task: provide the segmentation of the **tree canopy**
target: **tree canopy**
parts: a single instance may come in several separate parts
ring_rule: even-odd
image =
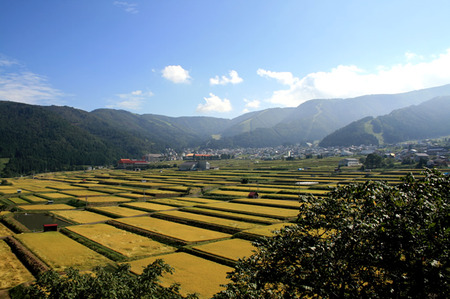
[[[217,294],[215,298],[294,298],[298,297],[347,298],[445,298],[450,292],[450,266],[449,262],[450,234],[450,179],[437,171],[427,170],[422,178],[416,178],[411,175],[406,176],[401,184],[391,186],[385,182],[369,182],[345,185],[337,188],[326,197],[318,198],[307,196],[301,198],[302,204],[296,225],[284,227],[274,238],[266,238],[255,242],[257,249],[254,255],[238,262],[234,271],[229,274],[231,281],[221,293]]]
[[[143,298],[168,299],[191,298],[198,298],[194,295],[182,296],[179,292],[179,286],[175,284],[168,287],[164,287],[160,285],[159,277],[166,273],[172,273],[172,268],[159,259],[146,267],[141,275],[135,275],[130,273],[130,264],[121,264],[116,268],[112,269],[108,267],[98,267],[94,269],[93,274],[89,273],[82,274],[77,270],[69,267],[64,275],[60,275],[55,271],[48,271],[39,275],[35,283],[28,287],[22,288],[18,288],[11,293],[11,298],[32,298],[67,299],[71,298],[82,299],[104,299],[127,298]]]

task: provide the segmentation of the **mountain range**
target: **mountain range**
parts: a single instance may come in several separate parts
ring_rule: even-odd
[[[137,114],[121,110],[107,109],[99,109],[89,112],[65,106],[42,106],[0,101],[0,169],[2,177],[35,172],[74,169],[82,165],[111,165],[121,158],[138,158],[147,153],[159,153],[168,148],[179,150],[186,148],[265,147],[318,141],[324,139],[321,144],[338,145],[342,137],[326,137],[345,126],[357,128],[357,132],[371,133],[372,138],[364,135],[372,144],[387,143],[414,137],[423,138],[436,135],[449,135],[448,117],[442,116],[437,120],[436,116],[448,110],[450,84],[442,86],[397,94],[369,95],[346,99],[318,99],[308,101],[294,108],[273,108],[244,114],[233,119],[209,117],[173,117],[151,114]],[[398,119],[409,119],[417,125],[413,131],[424,133],[417,135],[404,132],[413,127],[406,122],[399,123]],[[361,141],[350,136],[357,134],[348,129],[346,138],[354,145]],[[439,104],[432,103],[427,106],[425,102],[440,96]],[[437,126],[445,130],[434,130]],[[418,104],[417,108],[407,107]],[[432,109],[425,113],[425,108]],[[430,120],[436,118],[435,124]],[[441,125],[437,125],[441,121],[445,122]]]

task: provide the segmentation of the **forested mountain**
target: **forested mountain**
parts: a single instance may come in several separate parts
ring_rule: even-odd
[[[394,143],[411,140],[437,137],[450,135],[450,95],[443,97],[437,97],[421,104],[395,110],[388,114],[374,118],[368,117],[354,122],[325,137],[320,143],[321,146],[345,146],[365,144],[372,144],[374,145]]]
[[[140,115],[121,110],[100,109],[89,112],[69,107],[29,105],[11,102],[0,102],[0,161],[9,161],[0,175],[6,176],[35,172],[72,169],[85,165],[114,165],[119,158],[139,158],[148,153],[160,153],[168,147],[178,150],[187,147],[209,147],[213,148],[236,147],[265,147],[319,140],[337,129],[364,117],[375,117],[412,104],[418,104],[437,96],[450,95],[450,85],[444,86],[395,95],[372,95],[349,99],[323,99],[307,101],[295,108],[274,108],[248,113],[232,119],[226,119],[210,117],[172,117],[150,114]],[[445,102],[434,105],[435,110],[428,106],[418,106],[418,111],[409,109],[392,112],[393,117],[382,117],[366,119],[351,125],[354,129],[345,139],[341,133],[341,143],[350,142],[357,133],[362,143],[374,143],[379,140],[386,142],[393,142],[407,138],[421,138],[427,134],[435,135],[441,132],[429,121],[430,117],[448,111],[448,107],[440,108]],[[409,115],[402,117],[413,123],[399,122],[397,114],[404,115],[409,110]],[[449,126],[448,122],[440,126]],[[431,112],[424,112],[425,107]],[[329,138],[323,141],[326,145]]]
[[[217,144],[224,145],[248,147],[260,147],[269,144],[273,145],[292,144],[315,141],[323,138],[336,130],[364,117],[371,116],[375,117],[389,113],[394,110],[411,105],[418,104],[438,96],[450,95],[450,85],[443,86],[409,92],[400,94],[370,95],[347,99],[323,99],[311,100],[304,103],[295,108],[284,108],[289,110],[286,117],[272,127],[265,127],[259,126],[250,131],[234,132],[235,136],[229,136],[224,140],[212,142]]]

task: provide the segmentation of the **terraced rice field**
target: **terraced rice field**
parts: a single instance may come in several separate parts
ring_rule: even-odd
[[[21,196],[28,201],[30,201],[32,203],[39,203],[46,202],[47,200],[41,197],[40,197],[33,195],[28,195],[24,196]]]
[[[83,197],[100,196],[105,195],[105,193],[101,192],[94,191],[83,189],[85,190],[76,190],[62,191],[64,194],[75,197]]]
[[[156,213],[155,216],[170,220],[173,220],[186,223],[196,225],[194,224],[200,225],[204,227],[211,227],[219,230],[233,232],[260,227],[262,225],[253,223],[223,218],[205,215],[186,212],[176,210],[174,211],[169,211]]]
[[[90,203],[116,203],[127,202],[131,201],[131,199],[118,196],[97,196],[93,197],[89,197],[81,198],[83,197],[78,198],[78,200]]]
[[[298,211],[291,209],[286,209],[273,207],[259,206],[245,204],[226,202],[221,202],[223,203],[218,203],[206,205],[201,205],[198,207],[204,208],[213,209],[231,212],[235,212],[248,214],[253,215],[264,216],[281,219],[287,219],[296,217],[298,215]]]
[[[252,244],[252,242],[246,240],[240,239],[230,239],[199,245],[193,246],[192,249],[203,254],[215,256],[219,258],[225,259],[233,262],[237,262],[238,260],[252,255],[256,249]]]
[[[96,211],[100,213],[104,213],[117,217],[130,217],[142,215],[147,214],[147,213],[142,211],[123,207],[111,206],[106,206],[104,207],[100,207],[90,208],[91,210]]]
[[[160,211],[162,211],[174,209],[174,207],[166,205],[149,202],[134,202],[132,203],[122,204],[122,206],[132,208],[141,210],[149,212]]]
[[[94,224],[92,225],[80,225],[67,227],[67,229],[102,245],[123,255],[130,258],[142,257],[161,254],[163,253],[174,252],[177,248],[157,242],[145,237],[105,224]]]
[[[162,283],[164,286],[168,286],[174,283],[179,283],[181,288],[180,292],[184,295],[191,293],[197,293],[200,298],[210,298],[218,292],[224,289],[221,285],[229,282],[226,277],[227,273],[231,271],[231,267],[226,266],[201,258],[181,252],[138,260],[130,262],[131,267],[131,271],[137,274],[141,274],[144,268],[157,259],[162,259],[176,270],[173,274],[163,276]]]
[[[109,259],[86,247],[64,235],[58,232],[47,232],[43,233],[27,233],[16,235],[14,236],[35,254],[45,263],[53,269],[57,271],[62,271],[68,267],[73,267],[82,270],[89,270],[99,265],[105,265],[112,262]]]
[[[4,225],[1,222],[0,225],[0,237],[8,236],[13,235],[13,232]]]
[[[8,200],[16,204],[28,204],[29,202],[21,198],[17,197],[12,197],[8,198]]]
[[[293,201],[287,200],[266,199],[262,198],[253,199],[247,198],[238,198],[240,199],[235,199],[231,201],[233,202],[240,203],[257,205],[270,206],[284,208],[298,209],[302,204],[296,200],[291,200]]]
[[[151,217],[144,216],[142,217],[127,218],[119,219],[115,219],[114,222],[122,223],[130,226],[139,228],[149,232],[152,234],[177,242],[186,244],[227,238],[231,237],[231,235],[206,229],[200,228],[164,220]]]
[[[33,205],[20,205],[17,207],[23,210],[35,211],[38,210],[50,210],[48,211],[55,210],[67,210],[76,209],[75,207],[65,204],[37,204]]]
[[[274,232],[279,230],[286,226],[293,225],[295,224],[293,223],[277,223],[277,224],[251,229],[244,231],[241,232],[236,235],[237,236],[247,239],[251,239],[252,240],[263,237],[270,237],[274,236]]]
[[[242,221],[265,224],[271,224],[281,222],[281,220],[273,218],[253,215],[238,213],[240,212],[230,212],[218,210],[204,208],[194,207],[188,207],[181,210],[190,212],[218,217],[229,219],[233,219]]]
[[[11,250],[11,248],[7,245],[5,241],[0,240],[0,255],[1,259],[0,268],[0,290],[10,288],[20,284],[29,281],[33,281],[34,277],[18,259],[15,254]]]
[[[52,213],[57,216],[59,216],[70,221],[71,222],[81,224],[99,222],[103,222],[111,219],[111,218],[103,215],[87,211],[77,210],[62,210],[60,211],[53,211]]]
[[[38,196],[43,198],[40,200],[52,199],[50,200],[59,199],[64,199],[71,198],[71,196],[66,194],[55,192],[51,192],[53,193],[42,193],[38,194]]]

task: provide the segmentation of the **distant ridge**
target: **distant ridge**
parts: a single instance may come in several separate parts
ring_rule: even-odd
[[[417,105],[413,105],[405,108],[395,110],[386,115],[375,117],[367,117],[354,122],[340,129],[325,137],[318,145],[325,147],[332,146],[345,146],[365,144],[371,144],[375,145],[396,143],[411,140],[440,137],[450,135],[450,96],[441,96]]]
[[[361,135],[370,142],[374,142],[374,137],[385,142],[404,139],[413,136],[390,128],[397,128],[394,118],[383,118],[379,116],[391,113],[398,115],[393,110],[419,104],[439,96],[450,96],[450,85],[437,87],[400,94],[386,95],[371,95],[348,99],[320,99],[308,101],[295,108],[274,108],[247,113],[233,119],[227,119],[211,117],[173,117],[151,114],[140,115],[121,110],[107,109],[99,109],[89,112],[65,106],[42,106],[0,101],[0,170],[3,166],[2,177],[36,172],[77,169],[84,165],[114,165],[119,158],[139,158],[148,153],[160,153],[169,147],[178,151],[184,148],[271,147],[280,145],[316,141],[349,124],[365,117],[378,117],[371,122],[375,135]],[[423,126],[405,125],[402,129],[415,128],[414,132],[422,132],[420,136],[441,134],[428,122],[416,115],[428,105],[418,107],[418,112],[409,112],[408,119],[415,119]],[[438,114],[449,108],[431,111],[426,119]]]

